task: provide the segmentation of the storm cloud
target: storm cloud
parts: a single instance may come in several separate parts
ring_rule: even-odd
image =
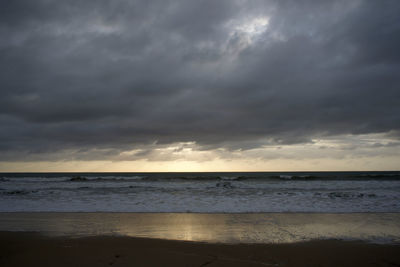
[[[378,134],[399,140],[400,127],[400,2],[396,0],[371,1],[355,0],[313,1],[202,0],[198,1],[179,0],[131,1],[75,1],[15,0],[0,2],[0,161],[120,159],[125,151],[139,151],[130,158],[136,159],[156,157],[156,149],[179,143],[200,151],[223,149],[227,151],[244,151],[266,146],[306,144],[314,140],[346,135],[352,136]]]

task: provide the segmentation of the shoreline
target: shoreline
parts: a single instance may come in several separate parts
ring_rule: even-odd
[[[400,213],[238,213],[232,214],[216,213],[102,213],[28,212],[20,213],[0,212],[0,266],[61,266],[233,266],[273,266],[277,267],[290,266],[302,267],[317,266],[400,266]]]
[[[378,244],[373,244],[357,241],[323,240],[317,240],[287,244],[226,244],[144,238],[121,236],[98,236],[74,238],[70,237],[49,237],[38,233],[18,232],[4,232],[0,233],[0,266],[7,266],[107,266],[300,266],[398,266],[400,262],[400,245]]]
[[[245,243],[265,244],[272,243],[294,243],[303,241],[332,239],[351,240],[359,240],[374,243],[382,243],[391,244],[400,243],[400,213],[125,213],[115,212],[111,213],[85,212],[76,213],[72,212],[14,212],[8,213],[0,212],[0,231],[27,232],[38,232],[46,236],[65,237],[71,236],[76,237],[112,235],[146,238],[157,238],[171,240],[181,240],[214,243],[236,244]]]

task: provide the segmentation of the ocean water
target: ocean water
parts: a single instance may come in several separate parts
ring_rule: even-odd
[[[0,173],[0,212],[34,212],[38,211],[77,212],[172,212],[225,213],[282,212],[311,212],[334,213],[363,212],[400,212],[400,172],[302,172],[286,173],[259,172],[255,173]]]

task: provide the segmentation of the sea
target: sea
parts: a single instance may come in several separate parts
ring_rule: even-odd
[[[392,212],[400,212],[400,171],[389,172],[227,172],[169,173],[0,173],[0,212],[132,212],[155,213],[171,212],[184,213],[255,213],[274,212],[278,213],[297,212],[323,213]]]

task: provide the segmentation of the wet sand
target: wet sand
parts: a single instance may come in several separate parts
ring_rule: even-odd
[[[0,213],[0,266],[301,266],[400,266],[400,213],[350,213],[346,214],[296,213],[223,214],[161,213]]]
[[[162,239],[234,244],[239,243],[285,243],[300,242],[318,239],[335,239],[358,240],[379,243],[400,243],[400,213],[344,213],[340,214],[318,213],[264,213],[242,214],[158,213],[48,213],[35,212],[31,213],[0,213],[0,231],[14,231],[39,232],[48,236],[56,236],[79,237],[105,235],[120,235],[133,237],[154,238]]]
[[[351,241],[325,240],[285,244],[215,244],[196,242],[114,236],[102,236],[71,238],[67,237],[54,237],[44,236],[37,233],[15,232],[0,232],[0,266],[130,266],[299,266],[400,266],[400,245],[382,245]]]

